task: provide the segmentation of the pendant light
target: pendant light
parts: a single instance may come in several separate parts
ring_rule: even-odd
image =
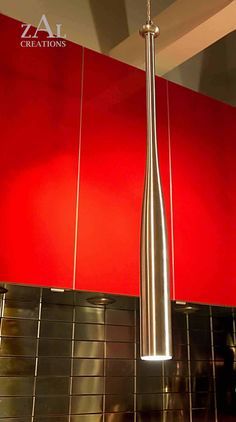
[[[157,150],[156,119],[155,69],[155,39],[159,33],[159,29],[151,20],[151,0],[147,0],[147,20],[145,25],[140,29],[140,34],[145,40],[146,82],[146,101],[147,123],[147,150],[145,183],[143,199],[141,239],[141,287],[140,310],[140,342],[141,348],[140,353],[143,360],[158,361],[172,359],[171,324],[171,307],[169,289],[169,271],[166,220]]]

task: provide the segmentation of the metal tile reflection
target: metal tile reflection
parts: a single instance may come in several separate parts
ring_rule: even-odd
[[[1,417],[7,418],[8,417],[18,417],[19,415],[26,416],[26,417],[31,415],[32,405],[32,398],[30,397],[2,397],[0,401],[0,413]]]
[[[71,322],[73,318],[73,307],[68,305],[63,305],[46,304],[42,304],[42,310],[41,319],[43,320],[47,320],[62,321]]]
[[[58,396],[42,397],[38,396],[36,397],[35,408],[35,414],[36,416],[49,415],[61,415],[68,414],[69,412],[69,396],[62,396],[56,397]]]
[[[72,408],[71,410],[72,414],[82,414],[97,413],[102,412],[102,396],[97,395],[97,396],[90,395],[88,396],[73,396],[72,399]]]
[[[119,342],[134,342],[134,328],[130,326],[120,326],[106,325],[105,329],[106,337],[106,341]]]
[[[74,346],[74,356],[77,358],[103,358],[104,354],[104,344],[103,342],[85,341],[75,341]]]
[[[54,377],[39,377],[38,375],[36,382],[36,395],[38,396],[59,395],[65,396],[69,394],[70,377],[61,377],[60,376]]]
[[[164,380],[164,389],[163,391],[167,393],[179,393],[183,394],[188,392],[189,388],[188,379],[187,377],[165,377]]]
[[[163,410],[163,395],[161,394],[146,394],[142,395],[138,394],[137,397],[137,410],[140,412],[144,412],[159,411]]]
[[[40,288],[28,286],[22,286],[14,284],[7,284],[7,290],[8,288],[7,296],[6,296],[8,300],[10,300],[38,302],[40,297]]]
[[[134,378],[132,377],[106,377],[105,380],[105,394],[131,395],[134,391]]]
[[[138,413],[137,418],[137,422],[188,422],[190,421],[189,416],[189,412],[187,413],[183,410],[177,410],[175,411],[171,411],[151,412],[142,412]]]
[[[166,361],[164,364],[164,372],[166,376],[171,377],[187,377],[188,375],[188,365],[186,361],[177,361],[173,360],[171,361]]]
[[[215,422],[216,420],[214,412],[208,409],[198,409],[192,411],[192,422],[205,422],[203,421],[210,422]],[[217,419],[219,422],[223,422],[223,420],[220,420],[219,418]],[[224,418],[224,422],[225,422],[228,420]],[[230,420],[228,421],[229,422],[230,422]],[[231,422],[233,422],[232,420]]]
[[[213,378],[213,363],[210,361],[191,361],[191,376],[194,377],[204,377],[204,376]]]
[[[39,303],[37,302],[29,302],[31,301],[26,302],[20,301],[6,300],[5,302],[4,313],[4,317],[15,318],[28,319],[38,319],[39,309]]]
[[[36,339],[26,338],[18,338],[2,337],[1,341],[0,356],[22,356],[20,355],[29,356],[34,356],[36,352]]]
[[[168,394],[163,394],[163,410],[181,410],[179,409],[186,411],[189,409],[190,404],[189,399],[189,395],[185,393],[166,393]]]
[[[147,394],[162,393],[164,390],[165,392],[164,387],[165,386],[163,377],[156,377],[152,376],[154,377],[137,377],[137,393],[145,393]]]
[[[133,413],[108,413],[106,414],[105,415],[105,422],[133,422],[135,421],[135,417]]]
[[[76,322],[81,323],[91,323],[104,324],[105,320],[104,322],[105,317],[104,310],[103,308],[89,307],[82,307],[76,306],[75,314],[75,318]]]
[[[10,319],[3,318],[2,321],[2,329],[1,334],[2,336],[17,337],[36,337],[37,333],[37,328],[38,322],[35,320],[23,320],[14,318]]]
[[[33,378],[25,377],[1,377],[0,380],[0,396],[29,396],[33,395],[33,384],[34,380]]]
[[[43,338],[54,338],[71,339],[72,337],[72,323],[62,322],[47,321],[43,321],[41,322],[40,331],[40,337]]]
[[[44,339],[40,338],[39,345],[39,356],[56,356],[54,357],[70,356],[71,354],[71,342],[67,340],[49,339]]]
[[[75,339],[78,340],[83,340],[100,341],[104,341],[105,336],[104,333],[104,325],[99,324],[76,324],[75,327]]]
[[[34,375],[35,367],[35,359],[33,358],[10,357],[2,357],[4,358],[0,358],[0,376],[29,376]]]
[[[121,412],[132,412],[134,408],[134,399],[133,395],[106,395],[105,402],[105,411],[110,413]]]
[[[119,358],[130,359],[134,358],[134,344],[132,343],[118,343],[107,342],[106,347],[106,357],[109,358]]]
[[[72,414],[70,421],[73,422],[101,422],[103,421],[103,417],[102,414],[93,414],[89,415],[84,414],[86,415],[73,416]]]
[[[132,377],[134,374],[134,361],[132,360],[106,359],[105,363],[106,367],[106,376],[111,377],[121,376],[125,376]]]
[[[102,377],[97,377],[91,376],[93,377],[74,377],[73,379],[72,390],[72,394],[75,395],[82,395],[80,394],[86,395],[90,395],[90,394],[94,395],[98,394],[99,395],[103,394],[104,390],[104,378]]]
[[[123,325],[134,326],[134,312],[125,310],[123,310],[107,309],[106,312],[105,318],[106,324],[115,325]]]
[[[73,362],[73,376],[103,376],[103,373],[104,363],[102,359],[74,359]]]
[[[39,357],[38,364],[38,376],[68,376],[70,375],[71,365],[71,360],[68,358],[43,357],[42,357]]]
[[[140,377],[145,377],[150,376],[161,377],[163,373],[162,370],[162,362],[151,362],[143,361],[139,359],[138,361],[137,359],[137,376]]]

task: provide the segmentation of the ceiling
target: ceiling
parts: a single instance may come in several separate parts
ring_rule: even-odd
[[[160,27],[161,33],[157,45],[157,73],[172,81],[230,104],[236,106],[236,0],[152,0],[152,15]],[[145,0],[0,0],[0,10],[3,14],[36,26],[41,18],[42,14],[46,14],[51,26],[62,22],[63,30],[69,40],[143,69],[144,63],[144,48],[143,43],[138,34],[138,30],[145,20]]]

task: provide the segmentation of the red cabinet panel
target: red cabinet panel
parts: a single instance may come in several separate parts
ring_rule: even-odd
[[[1,112],[0,177],[0,231],[1,235],[0,246],[0,281],[56,286],[72,287],[75,229],[76,199],[79,139],[82,48],[71,43],[65,48],[20,48],[21,23],[1,15],[1,32],[5,40],[2,44],[1,61]]]
[[[145,73],[136,69],[91,51],[85,49],[84,68],[83,116],[81,143],[80,185],[78,231],[76,289],[135,295],[139,295],[139,249],[142,195],[143,191],[146,143],[145,84]],[[167,211],[169,217],[169,161],[166,81],[158,79],[158,127],[161,167]]]
[[[236,178],[235,162],[236,152],[236,113],[234,108],[170,83],[170,117],[173,185],[173,211],[175,274],[175,298],[185,300],[215,304],[236,305],[236,275],[235,256],[236,234],[236,198],[235,194]]]

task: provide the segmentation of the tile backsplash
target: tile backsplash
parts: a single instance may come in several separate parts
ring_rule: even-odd
[[[86,292],[68,292],[60,293],[45,289],[6,284],[8,291],[1,299],[0,342],[0,422],[131,422],[195,422],[199,421],[230,422],[236,420],[236,350],[234,309],[230,308],[188,304],[188,306],[172,303],[172,309],[174,359],[165,363],[141,361],[139,357],[139,326],[138,299],[114,295],[115,302],[105,308],[91,305],[86,299],[96,295]]]

